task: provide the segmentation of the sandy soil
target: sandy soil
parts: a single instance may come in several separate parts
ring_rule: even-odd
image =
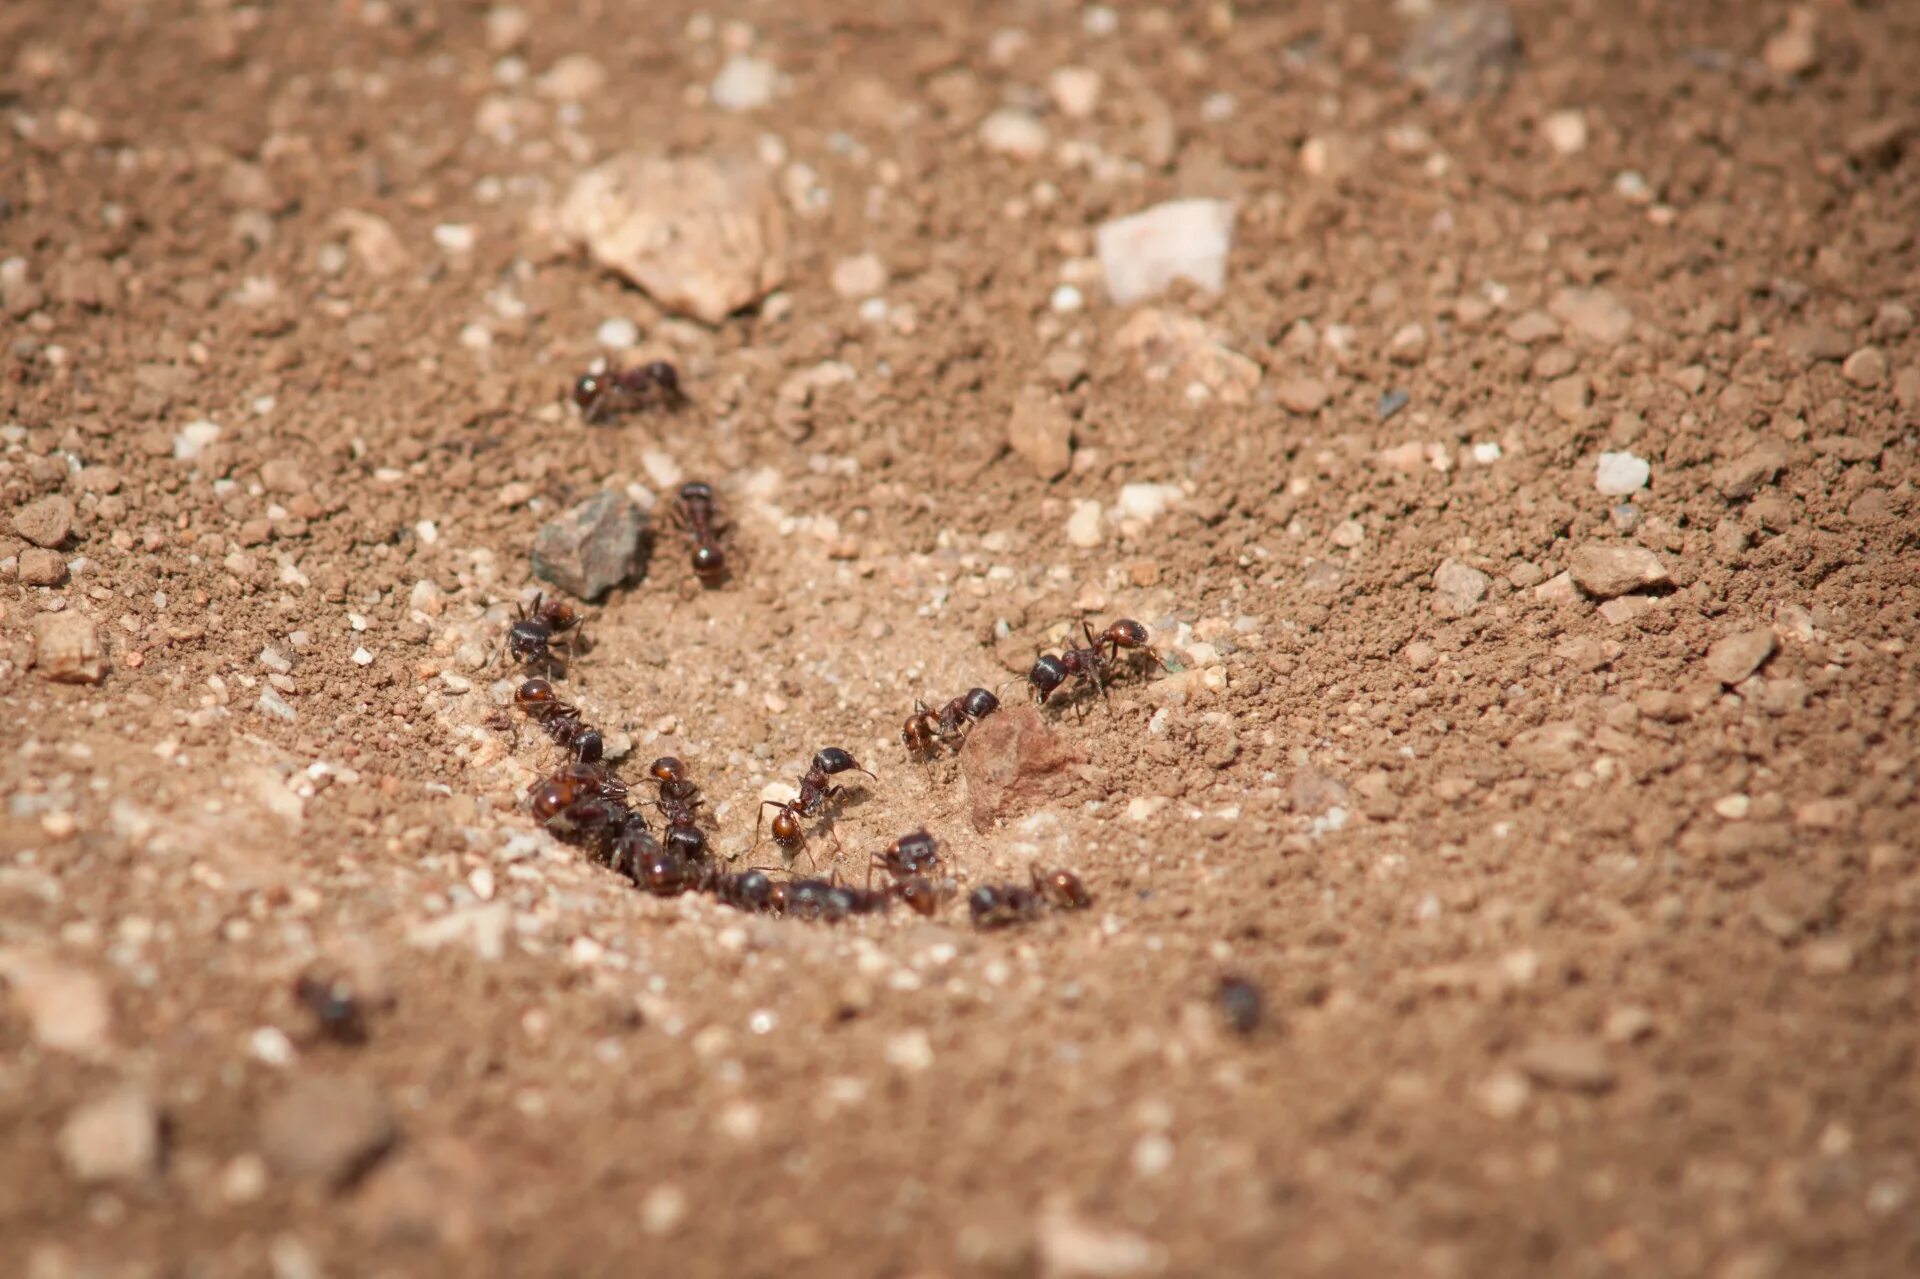
[[[1460,103],[1421,91],[1396,61],[1424,5],[997,6],[580,4],[340,0],[301,5],[16,1],[0,8],[0,300],[0,734],[0,1273],[30,1275],[774,1274],[1887,1275],[1920,1271],[1915,578],[1920,11],[1902,4],[1521,4],[1510,84]],[[535,827],[523,795],[561,756],[536,733],[489,726],[516,681],[493,664],[539,526],[603,487],[659,499],[683,476],[710,479],[737,523],[734,579],[704,591],[667,535],[636,580],[586,611],[590,641],[561,688],[628,756],[682,755],[710,798],[717,851],[746,866],[759,799],[833,743],[877,770],[839,811],[843,874],[919,824],[937,833],[959,890],[1053,864],[1080,871],[1095,907],[978,933],[963,907],[827,926],[648,896]],[[544,233],[544,212],[585,166],[630,148],[768,164],[792,225],[790,276],[769,301],[714,328],[675,317]],[[1041,711],[1075,761],[980,825],[968,761],[909,762],[896,735],[912,701],[1020,679],[1040,647],[1120,615],[1143,620],[1181,671]],[[1238,201],[1225,289],[1182,286],[1144,306],[1209,325],[1226,379],[1143,372],[1093,256],[1097,223],[1184,195]],[[623,325],[680,369],[692,406],[587,427],[560,397]],[[1071,469],[1050,482],[1006,446],[1022,394],[1072,417]],[[332,1040],[293,992],[302,974],[353,990],[365,1042]],[[735,53],[778,70],[767,106],[725,110],[708,90]],[[1636,545],[1664,579],[1605,603],[1590,588]],[[834,290],[836,267],[869,253],[885,268],[877,303]],[[1260,1024],[1236,1031],[1217,997],[1229,974],[1262,992]],[[1602,452],[1648,463],[1643,492],[1596,491]],[[995,149],[981,123],[1009,107],[1037,155]]]

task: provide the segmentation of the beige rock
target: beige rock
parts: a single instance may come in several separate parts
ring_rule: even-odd
[[[1277,387],[1275,393],[1277,402],[1291,413],[1310,416],[1324,408],[1331,398],[1331,390],[1318,378],[1303,377],[1288,380]]]
[[[1616,1073],[1608,1060],[1605,1045],[1598,1040],[1584,1037],[1551,1037],[1535,1041],[1522,1051],[1517,1063],[1520,1069],[1535,1082],[1550,1087],[1593,1092],[1604,1091],[1613,1085]]]
[[[1441,616],[1462,617],[1474,611],[1482,601],[1492,581],[1486,573],[1453,559],[1446,559],[1436,570],[1433,577],[1435,596],[1433,607]]]
[[[65,541],[72,529],[75,511],[72,501],[64,496],[53,495],[24,504],[13,515],[13,527],[18,535],[37,546],[45,548],[55,548]]]
[[[1115,335],[1116,344],[1128,352],[1149,381],[1172,381],[1180,388],[1198,382],[1227,404],[1248,403],[1261,377],[1259,365],[1223,345],[1209,325],[1192,317],[1149,307],[1135,315]]]
[[[1760,668],[1775,651],[1778,641],[1770,629],[1762,627],[1735,633],[1722,638],[1713,644],[1706,658],[1707,670],[1717,679],[1729,686],[1740,683]]]
[[[35,1041],[43,1047],[84,1056],[99,1056],[110,1047],[111,1009],[106,989],[97,977],[83,969],[66,965],[36,954],[16,950],[0,952],[0,981],[4,983]]]
[[[561,232],[584,245],[595,260],[625,276],[667,308],[714,325],[778,287],[787,276],[788,230],[780,202],[762,167],[744,160],[701,156],[672,159],[627,152],[577,176],[557,215]]]
[[[1634,592],[1671,585],[1672,579],[1664,563],[1656,553],[1642,546],[1624,544],[1589,544],[1576,548],[1569,557],[1568,569],[1575,584],[1588,595],[1604,600]]]
[[[140,1179],[152,1175],[158,1167],[160,1148],[160,1117],[146,1094],[137,1088],[121,1088],[82,1104],[67,1120],[57,1137],[57,1148],[70,1173],[80,1182],[95,1183]]]
[[[1017,395],[1008,422],[1008,442],[1013,451],[1041,479],[1052,480],[1065,474],[1071,465],[1072,452],[1071,448],[1072,416],[1052,396],[1040,388],[1027,387]]]
[[[403,271],[409,263],[409,255],[391,224],[377,215],[357,210],[342,210],[334,215],[329,225],[335,233],[344,235],[349,250],[372,275],[387,276]]]
[[[108,671],[108,664],[96,629],[91,619],[70,609],[59,613],[42,614],[34,619],[34,664],[45,679],[62,683],[99,683]]]

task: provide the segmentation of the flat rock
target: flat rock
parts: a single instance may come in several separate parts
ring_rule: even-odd
[[[1544,1086],[1578,1091],[1599,1092],[1611,1088],[1616,1077],[1604,1044],[1599,1040],[1585,1037],[1556,1036],[1536,1040],[1521,1052],[1517,1062],[1520,1069],[1536,1083]]]
[[[25,1018],[34,1041],[41,1047],[88,1057],[102,1056],[110,1047],[111,1007],[105,985],[89,971],[24,951],[0,951],[0,976],[16,1007]]]
[[[1486,573],[1453,559],[1446,559],[1436,570],[1433,577],[1435,611],[1443,616],[1462,617],[1474,611],[1483,600],[1492,580]]]
[[[593,600],[632,576],[636,570],[644,518],[635,503],[621,491],[606,490],[542,526],[535,535],[531,553],[534,575],[581,599]]]
[[[158,1168],[161,1146],[161,1119],[150,1098],[138,1087],[119,1088],[82,1104],[71,1114],[57,1136],[57,1149],[70,1174],[83,1183],[135,1180],[151,1176]]]
[[[1060,788],[1059,774],[1085,757],[1053,729],[1036,707],[1014,705],[986,718],[971,731],[959,755],[973,826],[984,833],[998,822],[1052,802]]]
[[[1275,388],[1276,401],[1290,412],[1301,415],[1312,415],[1324,408],[1331,399],[1331,391],[1322,380],[1311,377],[1289,379]]]
[[[1041,388],[1029,387],[1018,392],[1009,417],[1007,430],[1008,444],[1016,455],[1041,479],[1052,480],[1064,475],[1072,463],[1071,437],[1074,420],[1066,409],[1051,395]]]
[[[71,532],[75,513],[74,502],[63,496],[53,495],[27,503],[16,511],[13,518],[13,528],[18,535],[34,545],[45,548],[56,548],[65,542]]]
[[[1231,201],[1212,199],[1186,199],[1159,204],[1141,212],[1102,223],[1096,231],[1096,247],[1110,297],[1122,306],[1158,295],[1180,279],[1188,281],[1213,294],[1222,291],[1237,210]]]
[[[1115,334],[1115,341],[1126,351],[1149,381],[1171,381],[1181,388],[1198,383],[1227,404],[1247,404],[1262,375],[1258,364],[1223,345],[1211,327],[1196,318],[1149,307],[1136,314]]]
[[[1725,636],[1712,645],[1706,658],[1707,670],[1720,682],[1729,686],[1741,683],[1759,669],[1775,651],[1778,642],[1770,628],[1758,627]]]
[[[558,211],[558,226],[567,237],[584,244],[595,261],[623,275],[668,309],[716,325],[780,285],[787,277],[789,236],[783,208],[762,166],[745,160],[715,157],[664,158],[628,152],[578,175]]]
[[[1565,288],[1556,293],[1548,305],[1551,315],[1577,336],[1601,346],[1615,346],[1630,336],[1633,324],[1632,312],[1610,291],[1603,288]]]
[[[54,682],[91,684],[100,682],[109,669],[97,629],[90,618],[69,609],[58,613],[41,614],[34,618],[34,664],[42,677]]]
[[[285,1174],[338,1186],[346,1185],[368,1170],[398,1139],[399,1131],[392,1113],[382,1094],[369,1083],[342,1078],[318,1076],[299,1080],[265,1110],[260,1123],[260,1147],[270,1162]]]
[[[1433,12],[1414,30],[1398,61],[1400,72],[1430,93],[1460,101],[1503,88],[1521,61],[1522,48],[1509,5],[1495,2],[1446,5]]]
[[[1569,557],[1568,568],[1574,583],[1589,596],[1606,601],[1633,592],[1671,586],[1672,579],[1663,561],[1655,552],[1637,545],[1623,544],[1589,544],[1576,548]]]
[[[1853,351],[1853,342],[1847,333],[1832,325],[1811,324],[1792,327],[1780,336],[1780,347],[1789,354],[1807,363],[1843,360]]]
[[[1714,484],[1727,501],[1743,501],[1749,499],[1763,486],[1771,483],[1789,464],[1790,456],[1784,444],[1769,440],[1722,465],[1714,473]]]

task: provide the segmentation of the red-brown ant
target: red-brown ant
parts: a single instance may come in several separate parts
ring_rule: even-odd
[[[690,544],[690,560],[692,569],[704,586],[715,586],[727,575],[727,556],[721,544],[721,536],[729,526],[719,516],[712,487],[703,481],[692,481],[682,486],[678,493],[674,510],[675,519]]]
[[[820,815],[827,801],[845,789],[828,783],[829,776],[854,769],[874,778],[874,773],[858,764],[850,753],[839,747],[824,747],[814,756],[809,769],[802,777],[796,798],[789,801],[762,800],[760,816],[770,807],[776,810],[769,827],[774,840],[788,854],[798,851],[803,841],[802,819]],[[755,842],[758,838],[759,819],[757,815]]]
[[[698,788],[688,780],[684,763],[675,757],[660,757],[648,769],[660,788],[657,806],[667,824],[665,842],[666,850],[690,862],[697,862],[705,858],[708,847],[707,837],[695,822],[698,803]]]
[[[678,373],[673,364],[663,361],[653,361],[624,371],[611,366],[602,372],[589,372],[580,376],[573,385],[571,397],[588,423],[596,423],[629,410],[651,408],[676,409],[687,401],[680,387]]]
[[[1016,885],[983,885],[975,889],[969,897],[969,911],[976,926],[985,929],[998,928],[1036,919],[1047,906],[1057,910],[1079,910],[1091,906],[1093,900],[1079,877],[1071,871],[1059,870],[1043,873],[1037,867],[1030,870],[1031,887]]]
[[[914,711],[906,720],[900,737],[911,754],[930,754],[941,743],[951,743],[962,736],[967,727],[982,720],[999,709],[1000,703],[995,694],[984,688],[977,687],[949,701],[936,713],[921,700],[916,699]]]
[[[1066,648],[1058,655],[1042,655],[1030,671],[1028,681],[1037,703],[1045,704],[1053,693],[1073,675],[1092,681],[1105,697],[1108,662],[1102,653],[1089,624],[1083,623],[1088,645],[1082,648]]]
[[[928,874],[939,866],[938,844],[934,836],[923,828],[894,840],[883,852],[873,855],[869,868],[880,868],[896,879]]]
[[[538,669],[553,673],[563,669],[562,662],[553,650],[557,647],[566,650],[570,655],[580,618],[573,606],[561,599],[549,600],[537,593],[531,604],[519,604],[507,636],[507,650],[510,656],[528,670]]]
[[[514,695],[514,705],[543,728],[557,745],[574,753],[577,760],[584,763],[596,763],[604,753],[604,742],[600,733],[586,724],[576,708],[559,698],[548,680],[536,677],[524,681]]]

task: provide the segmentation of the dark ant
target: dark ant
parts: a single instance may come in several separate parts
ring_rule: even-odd
[[[820,815],[827,801],[846,788],[829,784],[828,777],[849,770],[859,771],[872,778],[874,774],[859,764],[850,753],[839,747],[825,747],[816,753],[809,769],[800,782],[798,795],[791,801],[762,800],[760,815],[770,806],[776,810],[769,827],[774,840],[789,855],[802,845],[802,819]],[[757,844],[760,819],[757,815],[755,839]]]
[[[577,760],[583,763],[596,763],[603,757],[604,745],[601,733],[585,724],[576,708],[559,699],[548,680],[536,677],[526,680],[514,694],[514,705],[543,728],[557,745],[574,753]]]
[[[529,670],[542,669],[551,673],[563,669],[563,664],[553,650],[556,646],[567,650],[570,656],[580,619],[574,607],[561,599],[547,600],[542,593],[536,595],[531,603],[519,605],[507,636],[507,650],[511,657]]]
[[[1092,681],[1099,689],[1104,699],[1107,695],[1106,678],[1110,670],[1108,660],[1099,647],[1105,640],[1095,636],[1089,623],[1082,622],[1087,644],[1083,648],[1065,648],[1058,656],[1042,655],[1030,671],[1028,681],[1037,703],[1045,704],[1049,698],[1069,677],[1076,676]]]
[[[727,556],[721,544],[721,536],[729,526],[719,516],[712,486],[700,480],[684,484],[678,494],[674,511],[675,519],[691,546],[690,562],[694,572],[704,586],[716,586],[727,575]]]
[[[776,896],[782,903],[779,912],[794,918],[837,923],[853,915],[885,913],[890,897],[886,891],[860,889],[817,878],[797,880],[784,886],[785,892]]]
[[[338,1043],[356,1045],[364,1043],[368,1038],[362,1006],[348,983],[341,980],[326,981],[304,974],[295,985],[295,997],[314,1017],[322,1035]]]
[[[708,877],[705,887],[720,902],[736,909],[753,913],[768,913],[772,911],[776,890],[784,892],[784,885],[777,885],[763,870],[749,869],[738,873],[716,873]]]
[[[969,897],[969,910],[975,925],[983,929],[1000,928],[1035,919],[1047,906],[1059,910],[1080,910],[1091,906],[1093,900],[1079,877],[1073,871],[1059,870],[1043,873],[1036,867],[1030,871],[1031,887],[1016,885],[984,885],[975,889]]]
[[[963,735],[966,728],[998,710],[1001,705],[994,693],[984,688],[975,687],[965,694],[950,700],[936,713],[921,700],[916,699],[914,710],[903,726],[901,739],[911,754],[930,754],[941,742],[949,743]]]
[[[939,863],[937,839],[923,828],[895,840],[884,852],[874,855],[869,864],[869,871],[876,866],[898,880],[924,875],[936,869]]]
[[[666,361],[654,361],[623,371],[611,366],[602,372],[589,372],[580,376],[573,385],[571,397],[588,423],[593,424],[629,410],[657,408],[676,409],[686,402],[675,367]]]
[[[695,816],[699,801],[697,787],[687,779],[685,763],[674,757],[663,757],[653,762],[649,770],[659,785],[657,805],[667,824],[665,845],[668,851],[690,862],[697,862],[705,858],[708,847],[707,837],[696,823]]]
[[[974,889],[969,898],[969,911],[976,926],[985,929],[1005,927],[1038,917],[1045,905],[1043,897],[1035,890],[1017,885],[983,885]]]

